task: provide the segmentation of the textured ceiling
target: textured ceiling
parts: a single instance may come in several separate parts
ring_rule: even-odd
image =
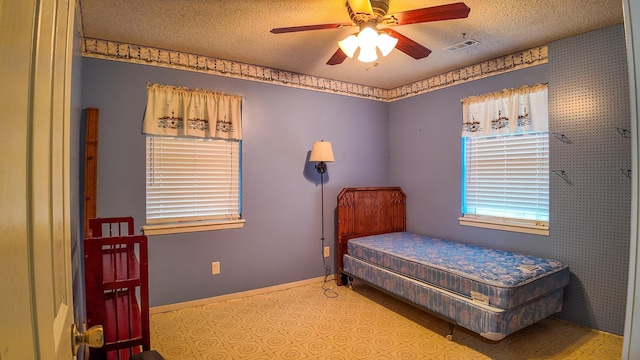
[[[427,58],[416,60],[397,50],[373,63],[363,63],[348,58],[340,65],[330,66],[325,63],[337,49],[337,41],[357,31],[356,27],[282,34],[269,33],[272,28],[326,23],[351,22],[343,0],[80,0],[80,15],[83,37],[99,39],[183,52],[353,83],[389,89],[493,58],[545,44],[551,41],[623,22],[622,1],[615,0],[463,0],[470,9],[469,18],[399,26],[395,30],[433,51]],[[451,3],[456,1],[436,0],[390,0],[390,13]],[[445,49],[466,39],[477,40],[480,44],[455,52],[450,52]]]

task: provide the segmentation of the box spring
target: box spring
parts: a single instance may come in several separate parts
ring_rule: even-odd
[[[343,272],[353,277],[361,279],[399,298],[479,334],[484,337],[491,340],[499,340],[516,331],[562,310],[563,287],[507,310],[485,305],[448,291],[355,258],[346,254],[343,259],[344,268]]]

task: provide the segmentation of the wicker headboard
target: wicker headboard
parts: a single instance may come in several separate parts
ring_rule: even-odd
[[[406,194],[398,187],[369,187],[365,188],[344,188],[337,197],[337,255],[338,271],[342,271],[342,257],[347,251],[347,241],[352,238],[391,232],[406,231]],[[341,285],[341,276],[338,276],[338,284]]]

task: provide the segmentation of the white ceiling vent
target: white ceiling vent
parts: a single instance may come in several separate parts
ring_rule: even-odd
[[[474,46],[480,43],[479,41],[469,39],[460,43],[450,46],[445,49],[449,51],[450,52],[455,52],[469,47]]]

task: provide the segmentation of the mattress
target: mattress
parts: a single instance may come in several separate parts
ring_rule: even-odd
[[[568,266],[557,261],[538,257],[491,249],[405,232],[398,232],[350,239],[348,243],[348,255],[364,261],[448,291],[478,303],[506,310],[513,309],[564,287],[569,283],[570,275]]]

